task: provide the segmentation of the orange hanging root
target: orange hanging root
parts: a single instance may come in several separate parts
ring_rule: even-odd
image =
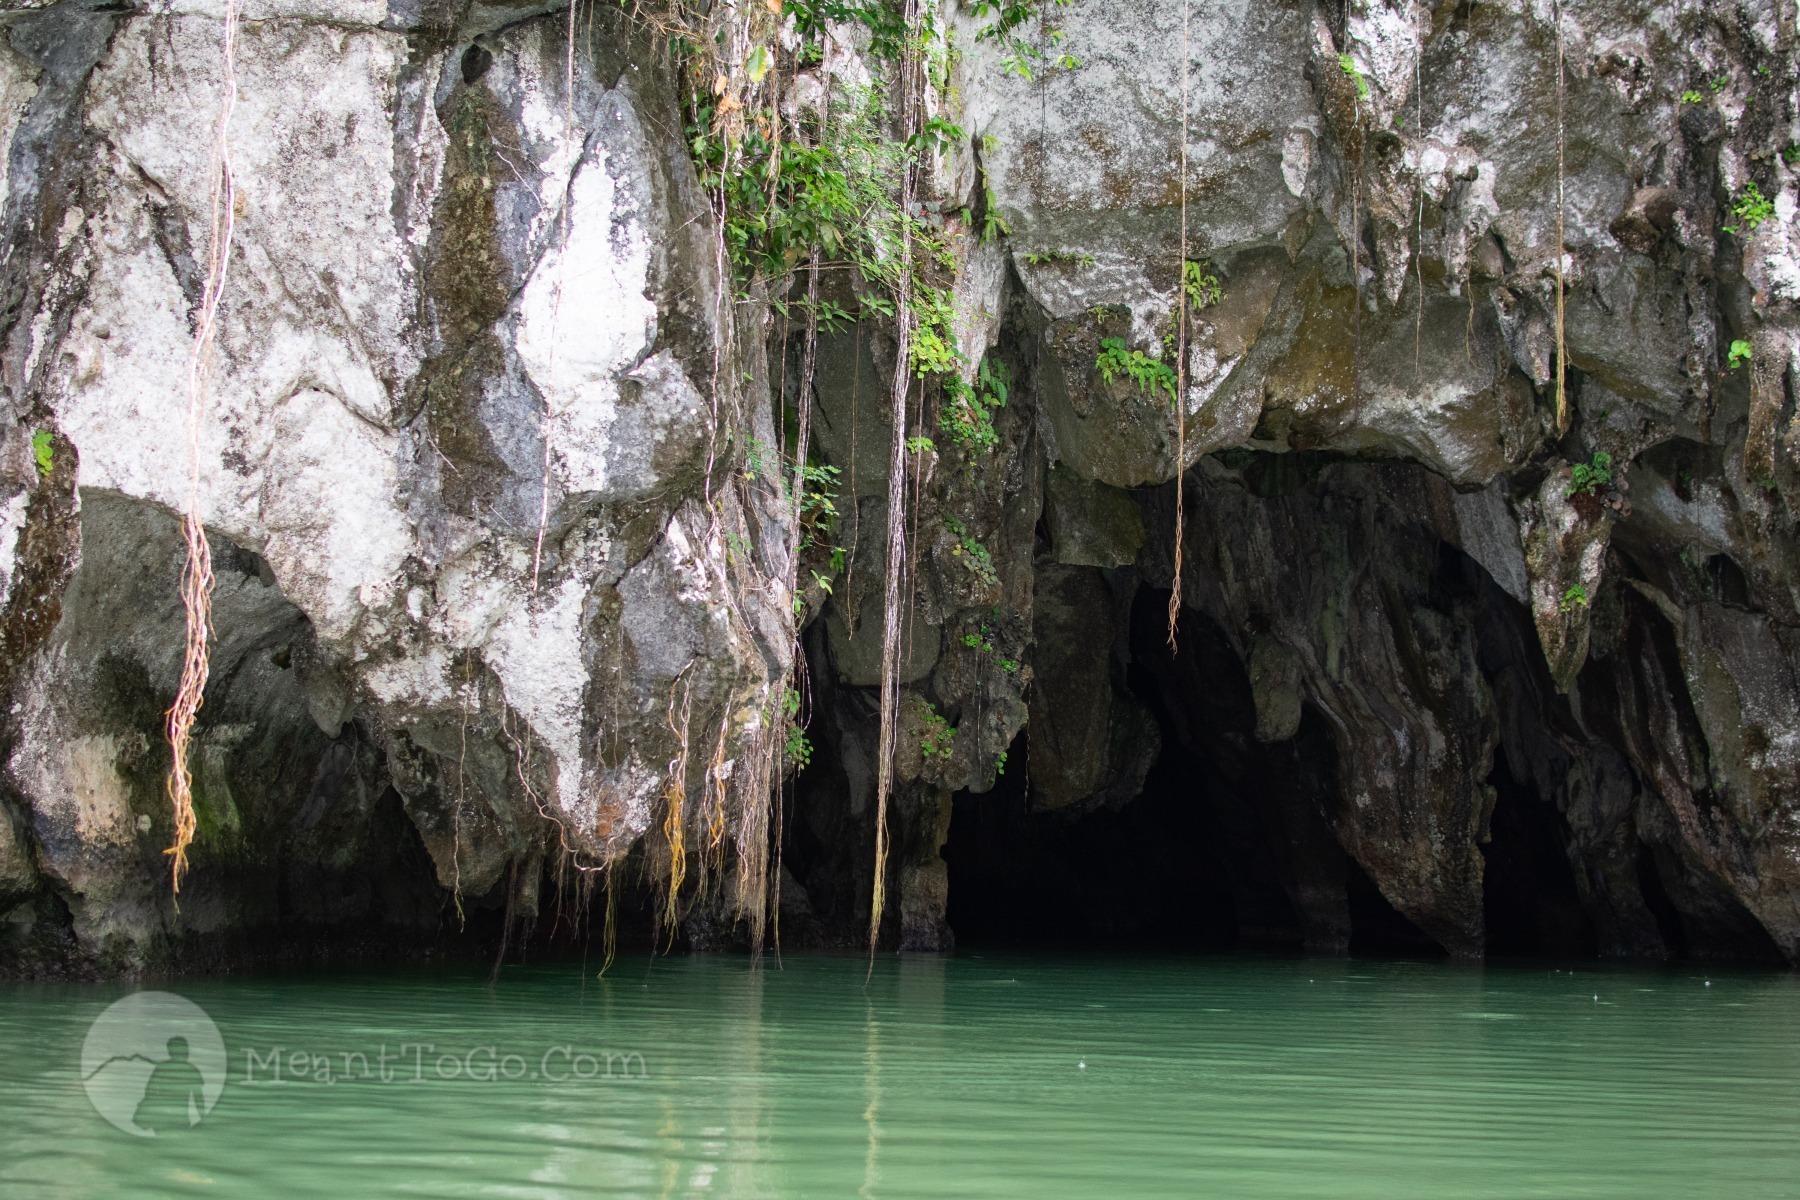
[[[235,38],[238,16],[236,0],[228,0],[222,27],[224,91],[214,144],[207,281],[197,317],[187,390],[187,435],[189,455],[189,487],[183,525],[185,560],[180,591],[187,625],[182,677],[166,725],[173,759],[167,785],[174,818],[174,843],[164,852],[171,857],[171,890],[178,894],[196,829],[189,755],[193,730],[209,674],[209,647],[213,569],[201,511],[201,430],[221,295],[224,287],[234,226],[235,191],[229,156],[228,127],[236,101]]]

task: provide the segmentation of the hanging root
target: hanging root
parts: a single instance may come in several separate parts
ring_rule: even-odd
[[[1183,0],[1182,62],[1181,69],[1180,240],[1177,268],[1177,293],[1178,315],[1175,417],[1177,437],[1176,484],[1176,505],[1173,556],[1173,582],[1167,613],[1167,641],[1172,653],[1177,649],[1177,632],[1182,603],[1183,548],[1185,519],[1185,423],[1188,322],[1187,255],[1188,221],[1188,176],[1190,0]]]
[[[614,875],[616,867],[609,864],[604,870],[605,908],[603,927],[603,964],[598,974],[602,978],[614,961],[616,953],[616,919],[617,897]]]
[[[236,101],[235,38],[238,16],[236,0],[227,0],[221,34],[225,88],[213,144],[207,274],[198,313],[189,364],[186,417],[189,469],[187,504],[182,523],[185,555],[180,591],[186,620],[185,650],[180,684],[166,724],[173,759],[167,785],[174,818],[174,841],[165,853],[171,857],[171,889],[177,895],[196,828],[189,757],[193,729],[209,674],[211,595],[214,581],[210,552],[201,512],[201,431],[217,327],[219,304],[226,277],[234,225],[235,192],[229,154],[229,124]]]
[[[684,694],[677,723],[674,690],[672,686],[667,721],[676,738],[677,754],[669,763],[665,795],[666,807],[664,832],[669,854],[668,875],[663,921],[672,943],[680,918],[679,899],[686,874],[685,820],[686,798],[686,780],[689,763],[689,722],[691,711],[691,682],[683,681]]]
[[[884,913],[889,846],[887,819],[898,730],[898,657],[901,631],[900,606],[903,561],[906,553],[904,501],[905,497],[907,402],[909,396],[912,307],[912,245],[910,225],[903,224],[898,279],[895,287],[896,355],[892,392],[894,425],[889,470],[886,571],[884,585],[883,632],[874,870],[869,934],[871,967]],[[910,142],[917,121],[920,11],[918,0],[904,0],[904,19],[907,35],[900,73],[900,118],[902,142]],[[901,209],[912,211],[917,176],[910,160],[901,174]]]
[[[1564,113],[1565,91],[1565,62],[1561,3],[1557,2],[1554,8],[1556,43],[1557,178],[1556,255],[1555,276],[1556,294],[1555,317],[1556,362],[1555,399],[1558,436],[1567,434],[1570,422],[1566,393],[1565,300],[1564,260],[1565,256],[1565,133]]]

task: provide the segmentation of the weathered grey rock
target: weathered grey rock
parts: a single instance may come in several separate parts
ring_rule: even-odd
[[[753,792],[788,653],[781,595],[746,584],[726,545],[775,512],[774,501],[714,471],[720,401],[771,441],[758,356],[721,303],[704,207],[682,147],[656,132],[677,119],[666,66],[622,17],[577,55],[572,96],[559,21],[471,18],[480,47],[408,39],[382,3],[319,3],[251,10],[237,40],[238,105],[230,129],[236,221],[218,347],[200,438],[201,513],[220,545],[258,565],[250,584],[221,569],[213,679],[197,740],[202,800],[229,813],[238,777],[290,757],[297,794],[263,798],[265,827],[254,835],[203,806],[193,888],[177,913],[166,901],[159,851],[169,836],[155,767],[159,729],[106,716],[118,669],[138,672],[133,702],[160,712],[174,691],[181,643],[176,542],[120,532],[131,521],[164,521],[187,502],[186,375],[206,216],[210,121],[222,91],[217,5],[108,13],[103,53],[76,65],[56,37],[100,18],[73,4],[9,26],[0,109],[13,139],[7,212],[50,224],[48,240],[13,239],[38,310],[10,327],[9,405],[51,429],[73,469],[37,480],[15,468],[6,549],[14,550],[31,490],[71,486],[83,509],[79,561],[47,641],[29,650],[8,773],[29,807],[39,866],[69,900],[79,945],[127,963],[157,943],[256,920],[212,910],[207,889],[267,853],[284,807],[308,814],[304,781],[358,728],[378,760],[363,787],[397,789],[445,888],[479,897],[513,870],[535,879],[546,851],[592,866],[617,860],[650,827],[672,761],[688,762],[695,794],[733,774]],[[55,126],[56,175],[17,149],[36,129]],[[231,716],[233,694],[273,687],[252,718]],[[239,610],[238,594],[266,597],[270,612]]]
[[[14,956],[123,970],[303,916],[311,928],[433,929],[445,898],[480,897],[528,916],[544,874],[616,863],[637,847],[666,874],[669,805],[730,803],[757,830],[801,622],[815,763],[794,780],[788,906],[821,941],[857,940],[867,928],[887,513],[904,505],[902,710],[887,939],[913,949],[948,947],[946,838],[955,806],[981,803],[1028,744],[1032,802],[1054,821],[1131,804],[1161,752],[1215,765],[1220,836],[1253,853],[1231,879],[1243,919],[1328,951],[1348,946],[1364,874],[1385,903],[1451,954],[1480,954],[1510,902],[1601,954],[1799,955],[1800,423],[1800,301],[1795,14],[1775,3],[1233,4],[1188,12],[1163,0],[1047,9],[1081,67],[1008,71],[980,13],[946,10],[963,52],[931,102],[971,136],[930,156],[924,180],[966,381],[986,362],[1010,380],[991,446],[958,446],[937,423],[943,384],[920,384],[905,496],[888,496],[895,332],[837,269],[821,285],[856,321],[820,335],[808,456],[839,469],[838,516],[789,564],[783,448],[805,356],[760,289],[728,297],[665,46],[624,13],[599,8],[570,65],[558,5],[377,0],[252,0],[239,36],[234,249],[201,444],[200,505],[220,565],[214,676],[196,740],[200,837],[179,913],[166,895],[160,726],[179,668],[175,517],[188,501],[185,382],[204,251],[220,2],[19,1],[0,14],[0,683],[10,702],[0,814],[0,903]],[[844,30],[783,100],[797,112],[879,72]],[[1181,396],[1099,368],[1109,338],[1181,372]],[[1141,627],[1175,568],[1176,496],[1183,516],[1177,647]],[[719,892],[688,919],[695,942],[724,943],[733,909]],[[1604,450],[1621,483],[1571,496],[1568,468]],[[1177,325],[1185,262],[1218,279]]]

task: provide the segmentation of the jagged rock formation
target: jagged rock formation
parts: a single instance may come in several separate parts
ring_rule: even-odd
[[[1187,808],[1205,840],[1174,869],[1209,873],[1239,932],[1341,952],[1373,905],[1443,949],[1800,957],[1800,637],[1796,31],[1792,6],[1507,3],[1196,4],[1104,5],[1078,0],[1053,16],[1082,65],[1019,77],[970,13],[945,13],[963,51],[937,101],[969,138],[933,157],[928,216],[958,248],[951,289],[970,378],[984,360],[1011,382],[988,451],[939,444],[914,456],[890,943],[923,950],[952,944],[959,863],[1042,854],[1078,894],[1079,850],[1149,802]],[[874,311],[818,335],[811,455],[839,469],[837,562],[788,597],[788,505],[757,464],[800,397],[803,341],[759,293],[734,297],[692,167],[666,43],[618,10],[581,10],[571,55],[564,10],[548,5],[257,0],[239,34],[238,245],[203,448],[203,509],[219,566],[215,663],[195,756],[201,832],[178,912],[167,895],[163,720],[180,668],[179,513],[188,480],[181,400],[200,274],[219,5],[69,1],[0,6],[2,426],[0,684],[8,690],[0,879],[9,963],[126,969],[303,930],[329,940],[431,935],[459,897],[532,913],[543,881],[626,860],[666,872],[669,792],[729,806],[733,840],[754,826],[799,619],[815,755],[781,805],[783,938],[853,943],[868,921],[895,331]],[[1192,313],[1179,429],[1167,395],[1097,365],[1110,338],[1167,363],[1185,261],[1219,281]],[[864,71],[848,30],[838,55],[803,73],[802,101]],[[710,900],[688,913],[695,945],[736,936]],[[1165,640],[1180,486],[1183,611]],[[827,271],[821,295],[858,312],[856,281]],[[944,860],[964,814],[981,853]],[[1565,363],[1556,340],[1557,276],[1566,279]],[[1582,489],[1572,468],[1610,462],[1610,477]],[[1180,177],[1185,53],[1189,173]]]

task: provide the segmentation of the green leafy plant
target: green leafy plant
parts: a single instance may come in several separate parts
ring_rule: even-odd
[[[1221,282],[1208,263],[1189,260],[1183,263],[1183,287],[1190,304],[1197,310],[1205,310],[1224,298]]]
[[[983,226],[980,239],[983,244],[990,244],[1002,236],[1010,235],[1011,230],[1001,213],[992,188],[984,183],[983,202]]]
[[[1612,461],[1611,455],[1604,451],[1596,451],[1589,463],[1577,463],[1572,466],[1570,483],[1564,495],[1571,497],[1578,495],[1592,496],[1612,482],[1614,477],[1611,467]]]
[[[1090,268],[1097,264],[1095,257],[1090,253],[1052,248],[1025,251],[1021,256],[1022,260],[1029,265],[1060,265],[1083,269]]]
[[[1165,394],[1172,405],[1177,399],[1178,378],[1175,370],[1166,363],[1143,352],[1129,349],[1123,338],[1102,339],[1096,363],[1104,381],[1109,384],[1120,378],[1130,378],[1146,396],[1153,396],[1159,391]]]
[[[1359,98],[1364,101],[1368,101],[1372,95],[1369,84],[1349,53],[1345,52],[1338,55],[1338,60],[1341,70],[1352,79],[1355,84]]]
[[[949,759],[954,755],[955,731],[929,701],[918,697],[919,714],[924,727],[921,734],[920,746],[922,754],[928,759],[934,757]]]
[[[1585,588],[1580,582],[1570,586],[1564,593],[1559,603],[1559,612],[1568,613],[1577,608],[1588,608],[1591,600]]]
[[[1052,68],[1071,70],[1082,65],[1077,57],[1061,48],[1065,38],[1063,31],[1053,27],[1044,29],[1042,44],[1026,41],[1019,32],[1036,20],[1044,7],[1044,0],[975,0],[968,10],[978,18],[991,16],[995,18],[976,33],[976,42],[993,42],[1002,50],[1002,70],[1030,83],[1040,71]],[[1048,0],[1057,7],[1066,7],[1072,0]]]
[[[1680,97],[1681,104],[1697,104],[1702,102],[1704,98],[1700,91],[1691,89],[1682,93]]]
[[[979,452],[991,451],[999,445],[999,436],[993,424],[993,413],[1006,405],[1010,389],[1010,376],[1004,364],[992,359],[983,359],[973,385],[964,382],[959,374],[946,381],[945,402],[939,414],[939,429],[950,442],[966,451]]]
[[[982,543],[969,534],[962,522],[954,516],[945,516],[945,528],[957,539],[950,549],[951,555],[959,560],[984,586],[997,586],[999,582],[991,554]]]
[[[914,435],[906,439],[906,449],[909,454],[920,454],[928,451],[935,452],[936,447],[932,439],[921,435]]]
[[[812,744],[803,729],[797,725],[790,725],[786,739],[785,750],[787,760],[801,771],[810,765],[813,753]]]
[[[1729,83],[1729,74],[1721,74],[1709,82],[1710,90],[1715,94],[1722,92]]]
[[[1774,205],[1772,201],[1764,197],[1756,183],[1752,181],[1747,183],[1737,199],[1732,202],[1731,211],[1737,219],[1736,223],[1724,227],[1724,231],[1735,235],[1745,226],[1752,233],[1774,214]]]
[[[783,716],[787,724],[785,747],[786,761],[798,770],[803,770],[810,765],[813,754],[813,747],[799,719],[801,697],[797,690],[790,688],[784,690],[782,705]]]
[[[1746,339],[1735,339],[1730,344],[1728,350],[1727,369],[1733,371],[1751,362],[1753,355],[1751,344]]]
[[[745,441],[745,454],[742,474],[746,480],[753,481],[764,479],[774,460],[773,448],[754,436],[748,436]]]
[[[770,300],[771,309],[786,319],[803,321],[810,315],[820,330],[829,333],[844,332],[854,323],[855,315],[842,306],[830,300],[814,300],[806,295],[795,300],[787,302]]]
[[[31,437],[31,446],[37,469],[41,476],[49,476],[54,468],[53,434],[48,430],[39,428]]]

